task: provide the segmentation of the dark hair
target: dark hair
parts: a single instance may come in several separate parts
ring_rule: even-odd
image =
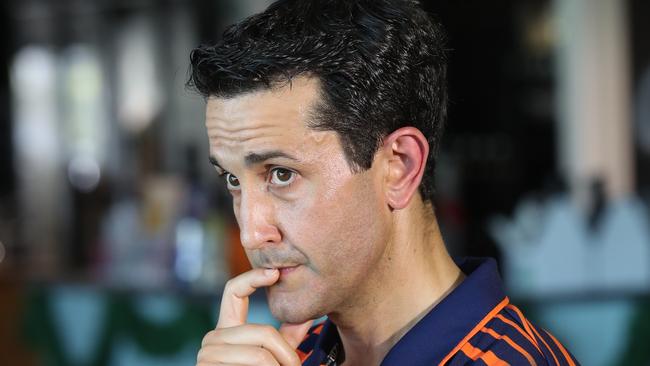
[[[279,0],[262,13],[257,14],[227,28],[220,42],[195,48],[191,54],[191,75],[188,84],[205,96],[232,97],[255,90],[273,88],[291,81],[295,76],[314,76],[320,80],[322,100],[309,124],[312,129],[337,131],[352,171],[359,172],[370,168],[374,157],[385,136],[402,127],[411,126],[418,128],[427,138],[430,145],[428,162],[420,189],[424,201],[433,201],[435,163],[447,112],[446,63],[445,37],[440,25],[434,24],[416,0]]]

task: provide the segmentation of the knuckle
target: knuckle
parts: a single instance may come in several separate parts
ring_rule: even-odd
[[[197,361],[200,362],[214,361],[215,360],[211,360],[212,356],[216,353],[214,349],[211,348],[213,347],[205,348],[207,347],[202,347],[198,352],[197,357]]]
[[[277,365],[277,363],[272,355],[267,351],[265,349],[259,348],[260,349],[256,350],[252,356],[253,360],[252,361],[257,365]]]
[[[204,346],[213,343],[219,338],[219,334],[218,330],[211,330],[203,337],[201,345]]]
[[[218,362],[219,357],[218,356],[221,350],[222,350],[220,346],[211,346],[207,347],[203,347],[198,351],[197,356],[197,363],[207,363],[205,362],[211,363]]]
[[[201,363],[202,362],[207,361],[207,357],[206,352],[207,352],[205,348],[201,348],[197,354],[197,363]]]
[[[295,352],[290,352],[289,356],[292,365],[296,365],[300,366],[301,365],[301,361],[297,353]]]
[[[230,292],[234,286],[235,284],[235,280],[236,279],[232,278],[225,283],[224,288],[224,292]]]
[[[205,350],[206,349],[202,348],[198,351],[197,356],[197,363],[201,363],[204,360],[205,356]]]

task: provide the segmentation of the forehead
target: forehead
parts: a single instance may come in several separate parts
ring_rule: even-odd
[[[206,124],[210,145],[211,155],[219,160],[231,158],[273,150],[281,150],[294,155],[301,155],[310,151],[317,152],[326,145],[337,141],[335,133],[331,131],[316,131],[308,127],[308,123],[312,117],[313,108],[320,99],[320,87],[317,79],[302,77],[294,79],[292,83],[277,89],[252,92],[232,98],[220,98],[212,97],[208,99],[206,110]]]

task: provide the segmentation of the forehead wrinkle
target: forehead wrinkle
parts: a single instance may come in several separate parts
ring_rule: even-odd
[[[295,156],[307,155],[311,157],[321,154],[319,146],[326,140],[321,131],[310,128],[314,115],[314,102],[319,96],[318,80],[301,79],[296,81],[296,87],[248,94],[232,99],[226,99],[214,97],[210,98],[206,110],[206,124],[211,150],[227,156],[241,156],[245,153],[263,150],[285,150]],[[302,85],[306,88],[297,88]]]
[[[220,142],[226,145],[240,143],[244,143],[256,139],[280,137],[281,134],[273,130],[279,127],[271,124],[265,124],[267,125],[250,126],[239,128],[224,129],[220,126],[210,126],[207,130],[209,138],[215,142]]]
[[[311,119],[310,106],[306,106],[299,102],[284,103],[280,100],[270,100],[264,97],[259,97],[262,99],[251,101],[251,100],[234,105],[217,103],[213,108],[208,108],[206,119],[206,124],[208,129],[217,128],[221,130],[227,135],[267,128],[271,129],[275,128],[279,128],[283,130],[299,128],[308,128]]]
[[[268,121],[273,121],[278,119],[268,116],[259,116],[243,115],[243,113],[239,113],[240,115],[221,113],[217,113],[206,116],[206,127],[210,130],[216,129],[224,131],[227,134],[233,134],[243,131],[260,129],[261,128],[268,128],[277,127],[277,125]]]

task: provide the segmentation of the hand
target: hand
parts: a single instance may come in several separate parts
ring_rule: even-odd
[[[311,320],[301,324],[283,324],[279,331],[271,326],[252,324],[246,324],[249,302],[249,297],[257,288],[269,286],[277,282],[280,275],[278,269],[253,269],[228,281],[225,287],[222,299],[218,323],[216,329],[207,333],[203,340],[202,345],[197,357],[197,366],[219,365],[292,366],[300,366],[301,363],[295,350],[306,335],[313,321]]]

